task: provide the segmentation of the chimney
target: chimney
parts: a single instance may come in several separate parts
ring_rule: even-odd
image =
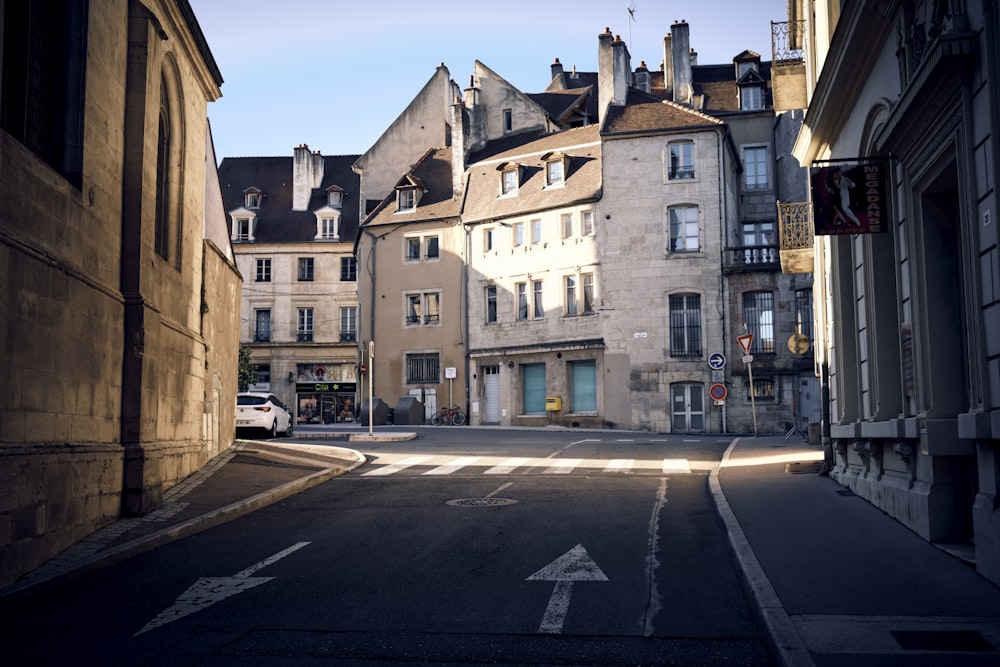
[[[313,189],[318,188],[322,183],[324,172],[324,161],[319,151],[311,152],[306,144],[301,144],[294,149],[293,170],[293,198],[292,209],[298,211],[307,210]]]
[[[606,28],[605,32],[599,35],[598,74],[598,86],[599,122],[603,124],[610,105],[621,106],[625,105],[631,74],[630,58],[626,44],[618,37],[612,37],[610,29]]]
[[[671,47],[673,59],[673,101],[690,105],[693,91],[689,40],[689,25],[683,19],[671,25]]]
[[[564,71],[563,67],[558,58],[556,58],[550,67],[551,71],[551,79],[562,78]]]
[[[467,154],[469,141],[469,117],[461,98],[456,98],[450,109],[451,113],[450,123],[451,127],[452,173],[452,184],[454,197],[460,197],[464,189],[465,173],[465,158]]]
[[[672,93],[673,87],[673,68],[672,39],[670,33],[664,36],[663,46],[664,58],[663,57],[662,69],[664,76],[664,89]]]

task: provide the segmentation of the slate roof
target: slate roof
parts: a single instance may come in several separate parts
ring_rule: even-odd
[[[218,170],[228,227],[231,233],[232,220],[228,213],[244,205],[244,191],[253,186],[263,193],[254,234],[257,243],[313,242],[316,234],[316,218],[313,212],[327,205],[327,188],[336,185],[344,190],[340,228],[340,241],[353,242],[358,232],[358,195],[360,188],[360,177],[350,168],[359,156],[355,155],[324,156],[324,177],[319,188],[313,189],[306,211],[292,211],[294,157],[245,157],[223,158]]]
[[[636,89],[630,89],[626,106],[611,106],[605,120],[603,134],[613,134],[636,133],[661,130],[680,130],[716,126],[723,127],[726,123],[713,116],[692,109],[684,105],[664,100],[659,100]]]
[[[478,153],[467,169],[467,182],[463,222],[474,223],[502,217],[521,215],[543,210],[598,200],[601,194],[601,150],[599,129],[595,124],[541,136],[531,133],[506,138]],[[568,156],[569,162],[562,187],[545,188],[545,164],[541,157],[553,152],[561,152]],[[513,196],[499,196],[501,173],[497,168],[507,162],[520,164],[522,172],[517,194]]]
[[[414,166],[397,181],[397,186],[415,185],[424,190],[415,209],[407,212],[399,212],[395,189],[368,216],[364,224],[368,226],[421,222],[459,217],[461,201],[453,195],[452,170],[452,148],[429,149]]]

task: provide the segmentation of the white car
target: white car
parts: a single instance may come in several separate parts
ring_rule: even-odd
[[[280,400],[273,394],[261,392],[244,392],[237,395],[236,429],[261,429],[267,432],[271,437],[276,437],[280,433],[287,437],[293,434],[293,421],[289,412]]]

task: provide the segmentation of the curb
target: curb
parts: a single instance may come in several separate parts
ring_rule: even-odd
[[[713,468],[709,476],[709,485],[718,513],[726,528],[730,546],[740,567],[744,586],[752,600],[757,618],[766,631],[768,643],[780,664],[786,667],[815,667],[815,663],[795,629],[772,585],[767,577],[726,498],[719,480],[719,472],[729,459],[730,454],[742,438],[736,437],[728,447],[719,464]]]

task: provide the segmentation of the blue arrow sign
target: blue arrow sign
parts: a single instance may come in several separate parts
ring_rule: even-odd
[[[720,353],[713,353],[709,358],[708,362],[711,369],[716,370],[720,370],[725,367],[726,363],[726,358],[724,354]]]

